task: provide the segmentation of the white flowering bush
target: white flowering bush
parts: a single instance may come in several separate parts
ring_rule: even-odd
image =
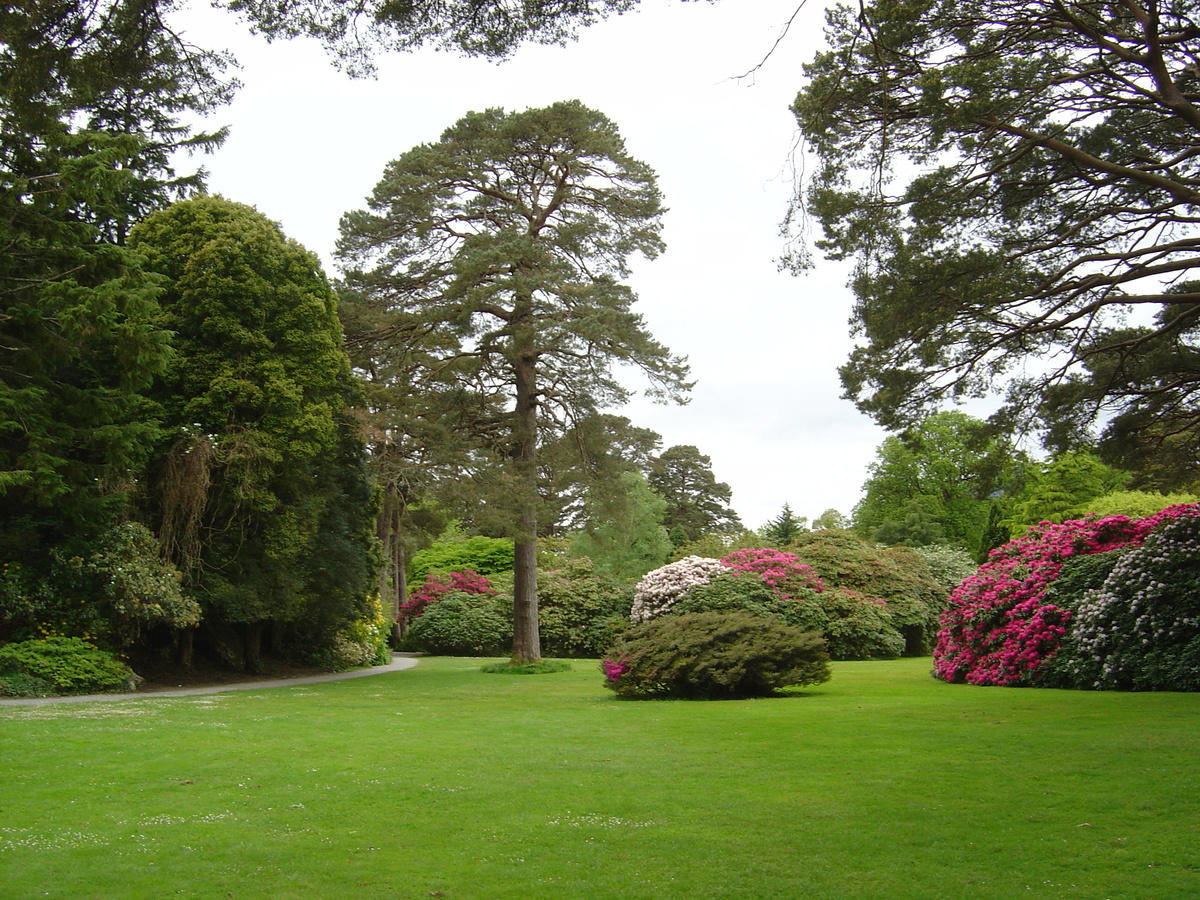
[[[1126,552],[1116,563],[1101,588],[1085,592],[1076,609],[1070,634],[1062,647],[1059,668],[1070,673],[1078,687],[1107,689],[1200,691],[1200,515],[1193,509],[1191,514],[1178,516],[1149,535],[1142,546]]]
[[[694,588],[706,584],[716,577],[729,571],[719,560],[696,556],[690,556],[648,572],[636,586],[630,616],[634,623],[644,622],[670,611],[673,605]]]

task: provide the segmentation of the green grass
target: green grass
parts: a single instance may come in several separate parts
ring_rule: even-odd
[[[338,683],[174,699],[141,698],[112,703],[0,708],[0,892],[6,900],[29,898],[232,898],[386,900],[405,898],[647,898],[788,898],[829,898],[1169,900],[1200,897],[1200,788],[1197,777],[1198,695],[1086,693],[949,686],[928,678],[929,660],[834,664],[831,682],[784,698],[738,702],[620,701],[604,688],[593,663],[541,678],[499,678],[480,672],[480,660],[426,659],[409,671]]]

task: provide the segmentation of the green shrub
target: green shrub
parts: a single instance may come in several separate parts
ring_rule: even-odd
[[[707,612],[656,617],[633,628],[607,653],[603,666],[607,686],[625,698],[672,697],[691,699],[728,699],[768,696],[786,686],[824,683],[830,676],[823,642],[818,635],[746,612],[721,613]]]
[[[511,648],[513,636],[511,598],[481,594],[472,594],[454,591],[448,594],[426,609],[411,625],[405,638],[418,650],[435,655],[478,656],[496,656],[506,654]]]
[[[470,569],[484,576],[511,571],[513,567],[513,541],[508,539],[474,536],[464,541],[440,542],[414,554],[410,562],[408,577],[409,583],[416,584],[423,582],[430,571],[445,573]]]
[[[948,596],[962,581],[976,572],[978,566],[973,555],[962,547],[942,544],[932,544],[911,548],[925,563],[933,580],[941,586]]]
[[[54,692],[54,685],[47,680],[23,673],[2,673],[0,677],[0,696],[33,698],[51,696]]]
[[[612,643],[616,635],[629,624],[625,615],[630,607],[632,592],[614,579],[594,574],[592,561],[586,557],[569,560],[563,567],[549,571],[538,571],[539,629],[543,654],[552,657],[575,658],[596,658]]]
[[[71,637],[52,636],[44,639],[19,642],[0,647],[0,673],[30,676],[50,682],[57,693],[84,693],[122,691],[130,689],[136,678],[132,671],[110,653],[80,639]]]
[[[672,608],[671,612],[681,614],[705,612],[728,612],[745,611],[756,615],[775,618],[785,624],[801,625],[799,608],[793,598],[785,598],[754,573],[736,575],[731,572],[716,576],[710,582],[691,588]],[[818,596],[810,589],[796,592]]]
[[[803,629],[820,634],[825,641],[826,650],[833,660],[891,659],[902,655],[906,645],[905,638],[898,629],[888,603],[845,588],[831,587],[818,594],[812,593],[798,594],[793,600],[795,608],[790,618],[791,623]]]

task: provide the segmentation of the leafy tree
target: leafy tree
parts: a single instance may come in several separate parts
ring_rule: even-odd
[[[1010,490],[1022,471],[1021,460],[1009,440],[995,435],[994,430],[985,423],[956,410],[936,413],[903,433],[885,438],[879,447],[864,486],[864,496],[854,510],[855,531],[874,540],[883,527],[882,543],[899,543],[914,536],[923,516],[941,527],[943,540],[973,548],[979,545],[988,517],[992,497]],[[931,531],[918,537],[917,543],[928,543],[937,539]],[[916,517],[912,523],[906,524],[910,516]]]
[[[1022,493],[1015,498],[1011,514],[1006,521],[1012,537],[1018,537],[1030,527],[1040,522],[1051,522],[1059,524],[1075,516],[1089,501],[1120,489],[1126,481],[1126,474],[1107,466],[1094,455],[1083,451],[1072,451],[1061,454],[1047,463],[1029,482]]]
[[[648,480],[651,487],[666,503],[663,524],[672,535],[679,535],[684,539],[675,544],[696,540],[706,532],[712,531],[724,533],[741,531],[741,524],[735,512],[728,507],[733,493],[727,484],[717,482],[711,468],[711,458],[700,453],[697,447],[690,445],[677,445],[669,448],[650,462]]]
[[[833,529],[846,529],[852,526],[851,520],[846,516],[833,507],[826,510],[812,522],[812,530]]]
[[[277,226],[249,207],[216,197],[184,201],[147,218],[132,232],[131,243],[170,284],[162,298],[162,324],[174,333],[175,356],[153,391],[168,433],[152,483],[161,540],[183,570],[211,625],[236,625],[242,637],[241,655],[248,669],[256,666],[264,627],[306,621],[328,634],[362,612],[375,575],[371,523],[374,511],[362,461],[362,449],[342,411],[355,399],[335,311],[335,298],[314,256],[283,235]]]
[[[594,510],[592,516],[572,542],[572,548],[577,554],[590,558],[599,574],[626,581],[635,580],[665,563],[672,546],[662,522],[666,502],[649,488],[645,477],[640,472],[628,471],[618,477],[624,493],[612,496],[608,503]]]
[[[825,229],[818,246],[834,259],[856,259],[854,323],[861,343],[840,371],[847,395],[888,428],[910,426],[943,398],[982,395],[1010,383],[1004,416],[1011,420],[1053,416],[1066,410],[1046,388],[1082,377],[1081,365],[1100,377],[1076,398],[1075,425],[1108,414],[1152,409],[1156,421],[1193,429],[1200,374],[1194,339],[1200,296],[1194,288],[1174,291],[1200,263],[1190,231],[1197,194],[1197,27],[1192,2],[1044,3],[1035,1],[871,0],[829,11],[828,48],[804,68],[808,79],[793,107],[806,140],[819,158],[801,204]],[[1130,309],[1153,321],[1131,332],[1119,325]]]
[[[904,545],[912,547],[921,547],[943,542],[944,536],[942,527],[926,510],[920,501],[912,501],[906,509],[902,520],[886,520],[875,532],[874,539],[877,543],[891,546]]]
[[[779,546],[786,546],[801,534],[807,531],[807,519],[803,517],[796,517],[791,510],[789,503],[785,502],[779,516],[769,521],[760,528],[761,536]]]
[[[345,215],[339,249],[349,284],[376,305],[382,320],[392,323],[396,339],[420,345],[422,361],[468,398],[504,413],[471,436],[478,442],[469,459],[485,462],[494,482],[487,507],[504,514],[514,540],[514,663],[528,663],[540,658],[537,624],[536,539],[538,532],[538,448],[547,426],[593,414],[629,397],[610,371],[613,361],[630,363],[646,373],[659,397],[680,399],[687,388],[686,367],[648,334],[640,317],[631,310],[635,294],[623,283],[630,255],[656,256],[660,249],[661,199],[651,169],[629,156],[613,122],[573,100],[513,114],[496,109],[466,115],[435,143],[416,147],[388,165],[365,210]]]

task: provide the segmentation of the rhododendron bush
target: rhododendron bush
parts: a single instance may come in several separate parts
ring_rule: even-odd
[[[1188,538],[1200,510],[1196,505],[1182,505],[1139,520],[1115,516],[1036,525],[1027,534],[993,551],[987,563],[952,592],[950,609],[943,616],[934,655],[934,674],[943,680],[981,685],[1053,685],[1084,687],[1166,687],[1157,677],[1134,678],[1130,672],[1144,669],[1142,657],[1186,654],[1198,609],[1190,597],[1194,595],[1198,552]],[[1075,592],[1054,587],[1069,562],[1083,555],[1123,553],[1110,570],[1092,566],[1093,578],[1104,575],[1104,585]],[[1159,665],[1159,673],[1177,664]]]

